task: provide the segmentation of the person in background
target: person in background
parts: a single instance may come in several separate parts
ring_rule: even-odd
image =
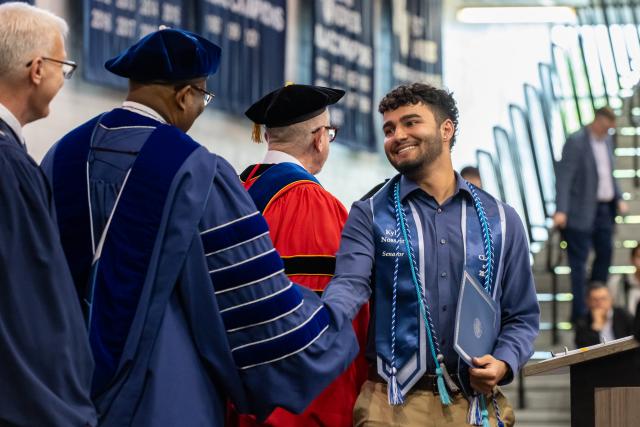
[[[482,183],[479,168],[472,166],[465,166],[460,172],[460,176],[464,179],[472,184],[478,188],[482,188]]]
[[[329,107],[343,98],[344,91],[325,87],[292,84],[275,90],[254,103],[245,113],[258,127],[253,135],[260,136],[260,126],[264,125],[268,150],[262,163],[248,166],[241,175],[241,180],[268,223],[274,246],[283,259],[285,272],[293,282],[301,284],[321,295],[333,275],[335,267],[335,255],[339,247],[341,232],[347,217],[347,211],[338,199],[321,186],[315,175],[320,172],[328,158],[331,143],[339,130],[331,125]],[[362,350],[355,362],[335,381],[299,416],[278,408],[263,424],[245,416],[229,424],[238,426],[303,427],[320,426],[351,427],[353,407],[359,391],[367,376],[367,363],[364,357],[368,319],[368,305],[364,305],[353,324]]]
[[[201,36],[178,29],[164,29],[149,34],[104,65],[112,73],[130,79],[127,100],[119,107],[94,118],[64,136],[48,153],[42,165],[51,181],[61,237],[80,297],[85,305],[96,368],[91,389],[102,427],[125,427],[223,426],[227,398],[243,412],[250,412],[263,419],[279,406],[298,413],[353,361],[358,345],[350,323],[337,330],[328,309],[312,291],[294,284],[283,273],[283,264],[270,239],[268,226],[227,161],[205,149],[186,134],[214,96],[207,89],[207,78],[217,71],[222,49]]]
[[[93,363],[81,310],[55,222],[50,190],[42,172],[28,153],[22,132],[23,126],[49,115],[49,104],[63,85],[65,78],[70,78],[76,66],[67,56],[64,43],[69,28],[64,20],[47,11],[22,3],[13,2],[0,5],[0,354],[0,425],[8,426],[84,427],[96,425],[96,414],[90,398],[90,388]]]
[[[575,321],[575,343],[577,348],[585,347],[609,341],[631,335],[633,334],[633,318],[623,307],[615,307],[608,287],[603,282],[593,282],[587,290],[586,304],[588,308],[589,312]]]
[[[585,314],[587,310],[585,305],[586,265],[591,248],[596,252],[591,271],[591,281],[607,282],[613,250],[612,242],[614,227],[614,220],[617,210],[623,214],[629,209],[621,197],[621,193],[613,175],[614,164],[612,140],[610,132],[616,125],[616,114],[607,106],[595,111],[594,121],[570,136],[563,147],[562,158],[556,169],[556,211],[553,217],[554,226],[560,230],[567,243],[567,252],[569,264],[571,268],[571,281],[573,294],[571,320],[574,321]]]
[[[640,303],[640,246],[636,246],[631,249],[630,256],[631,263],[635,268],[635,272],[622,274],[613,275],[609,278],[608,285],[615,305],[623,307],[632,315],[636,314],[638,304]]]

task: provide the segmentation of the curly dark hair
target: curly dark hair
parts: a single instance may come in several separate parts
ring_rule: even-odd
[[[458,119],[459,115],[455,100],[452,93],[446,90],[437,88],[428,84],[420,83],[414,83],[407,85],[401,85],[395,88],[385,95],[379,104],[378,111],[382,114],[388,111],[395,110],[403,106],[412,105],[421,103],[429,107],[434,115],[439,126],[447,118],[451,120],[454,126],[454,133],[450,142],[450,148],[454,147],[458,126]]]

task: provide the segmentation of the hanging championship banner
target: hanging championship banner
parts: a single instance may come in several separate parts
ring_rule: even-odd
[[[208,88],[216,94],[214,107],[241,114],[254,102],[269,92],[284,85],[286,9],[286,0],[258,0],[248,1],[226,0],[198,0],[197,6],[198,24],[198,33],[222,47],[222,57],[219,71],[207,83]]]
[[[392,16],[393,50],[392,71],[394,86],[401,84],[416,82],[428,83],[437,87],[442,87],[442,56],[441,52],[442,40],[442,0],[402,0],[391,2]]]
[[[85,38],[82,67],[86,79],[96,83],[122,88],[127,87],[127,80],[108,72],[104,67],[105,62],[130,46],[144,36],[158,29],[161,24],[169,27],[185,29],[188,16],[184,0],[85,0]]]
[[[331,106],[331,122],[340,128],[336,141],[352,147],[374,151],[376,145],[373,133],[373,76],[374,67],[372,21],[372,2],[365,0],[316,0],[314,12],[313,63],[313,80],[315,85],[326,86],[346,90],[346,96],[335,105]]]

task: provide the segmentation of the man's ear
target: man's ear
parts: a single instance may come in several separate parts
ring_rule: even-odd
[[[176,104],[180,110],[186,110],[188,106],[188,99],[191,89],[189,85],[187,85],[182,88],[181,89],[176,91],[174,97]]]
[[[320,152],[322,151],[322,140],[323,130],[319,130],[319,131],[312,134],[313,138],[313,146],[315,150],[315,151]]]
[[[43,66],[43,59],[40,57],[36,57],[32,62],[28,70],[30,82],[38,86],[42,82],[44,69]]]
[[[455,131],[455,128],[453,122],[449,119],[447,118],[441,123],[440,128],[441,137],[443,141],[446,141],[450,143]]]

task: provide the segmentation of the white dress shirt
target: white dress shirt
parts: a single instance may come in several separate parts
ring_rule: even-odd
[[[17,119],[14,114],[1,103],[0,104],[0,119],[2,119],[17,136],[24,146],[25,142],[22,132],[22,127]]]
[[[132,101],[123,101],[122,108],[127,110],[147,117],[158,121],[164,124],[168,122],[155,110],[143,104]]]
[[[262,163],[267,164],[277,164],[287,162],[294,163],[304,168],[300,161],[293,156],[287,153],[279,151],[273,150],[268,150],[264,158]]]
[[[598,176],[598,180],[597,197],[599,202],[609,202],[613,200],[615,196],[615,191],[612,173],[609,149],[606,139],[607,138],[598,140],[591,134],[590,141],[596,164]]]
[[[613,329],[613,309],[610,309],[607,315],[607,319],[602,329],[599,334],[601,342],[606,343],[615,340],[615,337]]]

